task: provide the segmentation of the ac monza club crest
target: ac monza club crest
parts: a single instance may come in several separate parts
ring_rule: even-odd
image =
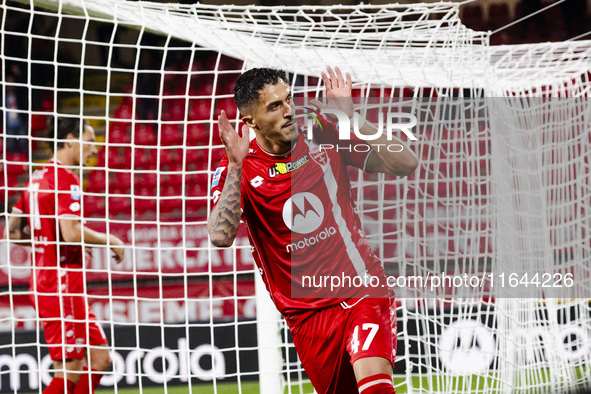
[[[322,166],[327,165],[329,160],[326,151],[319,147],[314,149],[309,152],[311,158],[318,164]]]
[[[302,234],[307,234],[313,232],[321,226],[324,218],[324,208],[320,199],[314,194],[306,192],[296,194],[288,199],[285,203],[283,209],[283,218],[286,225],[291,231]]]

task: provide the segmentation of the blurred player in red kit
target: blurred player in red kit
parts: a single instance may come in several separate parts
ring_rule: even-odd
[[[393,296],[387,289],[363,294],[345,288],[328,295],[326,289],[306,288],[304,276],[320,278],[334,276],[373,278],[384,284],[385,274],[381,262],[371,251],[352,201],[347,166],[353,166],[370,173],[378,172],[402,176],[410,174],[419,165],[416,156],[407,146],[396,138],[388,140],[386,134],[367,141],[354,135],[348,140],[340,139],[336,124],[329,120],[321,131],[315,128],[312,140],[300,131],[295,119],[290,82],[283,71],[265,68],[257,68],[246,71],[237,80],[234,97],[244,123],[240,135],[231,125],[224,111],[218,118],[219,132],[227,154],[221,161],[212,181],[213,208],[207,223],[212,243],[219,247],[227,247],[234,243],[241,217],[246,224],[256,263],[273,301],[287,322],[303,365],[317,393],[395,393],[392,377],[396,348],[396,316]],[[338,68],[328,67],[322,74],[327,100],[325,104],[315,100],[313,104],[321,110],[339,110],[351,119],[355,115],[351,93],[352,80],[348,73],[344,76]],[[358,122],[360,134],[375,135],[378,128],[363,119]],[[394,143],[400,148],[393,152],[383,147]],[[254,130],[256,138],[249,142],[249,128]]]
[[[30,299],[40,318],[55,371],[53,380],[42,393],[48,394],[63,393],[71,394],[94,393],[104,371],[110,368],[111,363],[106,336],[89,307],[86,299],[84,281],[83,254],[87,245],[109,245],[118,263],[124,259],[123,241],[117,237],[98,232],[84,226],[81,221],[81,188],[79,176],[68,168],[88,164],[89,159],[97,154],[94,129],[87,122],[72,118],[61,118],[55,130],[57,145],[54,157],[47,165],[33,173],[19,199],[12,209],[7,228],[10,239],[27,239],[31,241],[34,259],[30,284]],[[91,256],[91,250],[86,248],[87,256]]]

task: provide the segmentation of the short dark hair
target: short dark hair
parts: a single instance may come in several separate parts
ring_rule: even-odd
[[[57,121],[57,127],[54,126],[54,136],[57,141],[57,149],[60,149],[64,147],[64,140],[66,140],[68,135],[71,134],[76,138],[80,137],[81,128],[89,124],[87,121],[79,118],[67,117],[59,117]],[[82,127],[80,126],[82,121]]]
[[[276,85],[280,80],[291,86],[291,82],[287,77],[285,71],[271,68],[253,68],[243,73],[237,80],[234,90],[234,101],[241,113],[248,107],[258,101],[259,97],[259,92],[263,89],[265,85]]]

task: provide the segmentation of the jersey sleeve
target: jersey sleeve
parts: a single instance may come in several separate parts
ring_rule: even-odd
[[[14,205],[12,208],[12,212],[15,213],[20,214],[25,212],[25,192],[22,192],[18,200]]]
[[[60,172],[58,175],[58,205],[57,203],[58,212],[57,213],[59,217],[71,217],[79,218],[81,211],[81,191],[79,178],[75,174],[67,172]]]
[[[324,117],[327,127],[326,131],[320,129],[319,127],[315,127],[314,132],[314,137],[319,143],[332,145],[339,153],[346,164],[360,169],[365,171],[367,161],[373,150],[372,149],[367,142],[359,138],[351,131],[351,140],[340,140],[336,122]]]
[[[227,175],[227,169],[229,161],[227,155],[222,158],[213,176],[211,185],[212,199],[212,210],[217,204],[221,195],[225,182]],[[241,194],[241,210],[243,210],[243,199]]]

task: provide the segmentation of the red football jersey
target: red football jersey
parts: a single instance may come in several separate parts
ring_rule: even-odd
[[[364,170],[371,149],[365,142],[358,139],[350,141],[338,141],[338,133],[331,124],[328,131],[314,131],[321,137],[322,149],[318,141],[306,139],[302,132],[288,155],[274,155],[264,151],[254,139],[250,143],[249,153],[243,163],[241,184],[242,208],[242,218],[246,223],[251,244],[254,248],[254,258],[268,290],[278,310],[286,317],[304,316],[304,312],[336,305],[352,297],[364,296],[366,289],[360,289],[354,286],[338,286],[331,288],[335,277],[348,278],[373,276],[383,279],[384,271],[380,261],[372,252],[364,234],[351,197],[351,187],[347,171],[347,164]],[[213,205],[217,204],[226,179],[228,160],[226,155],[221,161],[212,181]]]
[[[81,194],[80,181],[78,176],[60,165],[59,161],[51,160],[48,165],[33,172],[20,198],[13,208],[13,213],[26,213],[33,238],[34,269],[32,271],[30,286],[31,290],[43,293],[58,293],[58,261],[61,266],[82,265],[82,247],[77,245],[63,245],[64,241],[58,229],[58,218],[68,218],[79,219],[81,208]],[[69,290],[73,291],[72,285]]]

